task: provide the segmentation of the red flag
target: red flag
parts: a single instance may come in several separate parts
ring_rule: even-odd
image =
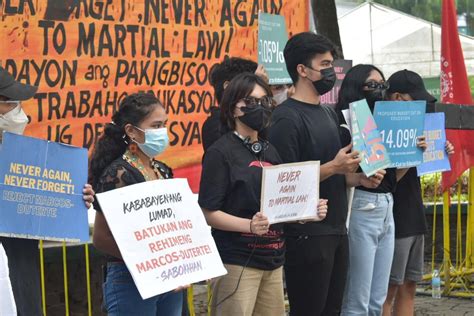
[[[457,15],[454,0],[443,0],[442,5],[442,25],[441,58],[441,103],[464,104],[473,104],[461,45],[457,27]],[[451,167],[451,172],[443,172],[442,183],[443,191],[455,183],[457,179],[465,170],[474,165],[474,131],[456,130],[448,130],[446,132],[447,139],[455,146],[455,154],[450,157]]]

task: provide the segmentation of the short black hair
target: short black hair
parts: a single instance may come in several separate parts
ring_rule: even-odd
[[[227,125],[231,130],[235,130],[235,122],[234,111],[237,103],[244,98],[249,97],[256,85],[262,86],[268,96],[273,96],[270,88],[266,81],[259,76],[252,73],[247,72],[238,75],[233,79],[231,81],[223,93],[220,116],[222,124]]]
[[[216,101],[219,105],[221,103],[224,90],[224,84],[226,81],[229,82],[236,76],[241,73],[246,72],[254,73],[259,65],[255,62],[247,59],[236,57],[230,57],[226,56],[222,62],[214,64],[211,69],[209,79],[211,85],[214,89]]]
[[[337,57],[336,47],[329,39],[322,35],[316,34],[312,32],[303,32],[295,35],[289,39],[284,49],[284,56],[288,72],[294,84],[297,84],[298,78],[297,65],[302,64],[306,66],[310,66],[310,61],[318,54],[322,54],[330,52],[335,60]]]

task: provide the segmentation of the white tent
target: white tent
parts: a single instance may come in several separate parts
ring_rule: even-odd
[[[387,77],[396,71],[406,68],[417,72],[423,77],[438,77],[440,73],[440,61],[441,27],[432,23],[373,2],[367,2],[340,16],[338,20],[342,44],[345,58],[353,60],[353,64],[368,63],[379,66]],[[474,37],[460,35],[467,70],[469,75],[474,75]]]

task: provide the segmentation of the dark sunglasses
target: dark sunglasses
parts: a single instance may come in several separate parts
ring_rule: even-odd
[[[249,97],[243,98],[242,100],[245,104],[247,109],[255,109],[259,106],[270,109],[273,107],[273,98],[269,96],[265,96],[261,98]]]
[[[364,86],[370,89],[377,89],[386,90],[390,87],[388,82],[384,82],[380,83],[375,81],[368,81],[370,82],[366,82],[363,86]]]

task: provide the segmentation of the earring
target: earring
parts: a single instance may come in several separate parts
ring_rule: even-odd
[[[136,154],[138,151],[138,147],[136,143],[134,142],[132,143],[130,143],[128,148],[129,150],[132,154]],[[133,137],[132,140],[134,140]]]

